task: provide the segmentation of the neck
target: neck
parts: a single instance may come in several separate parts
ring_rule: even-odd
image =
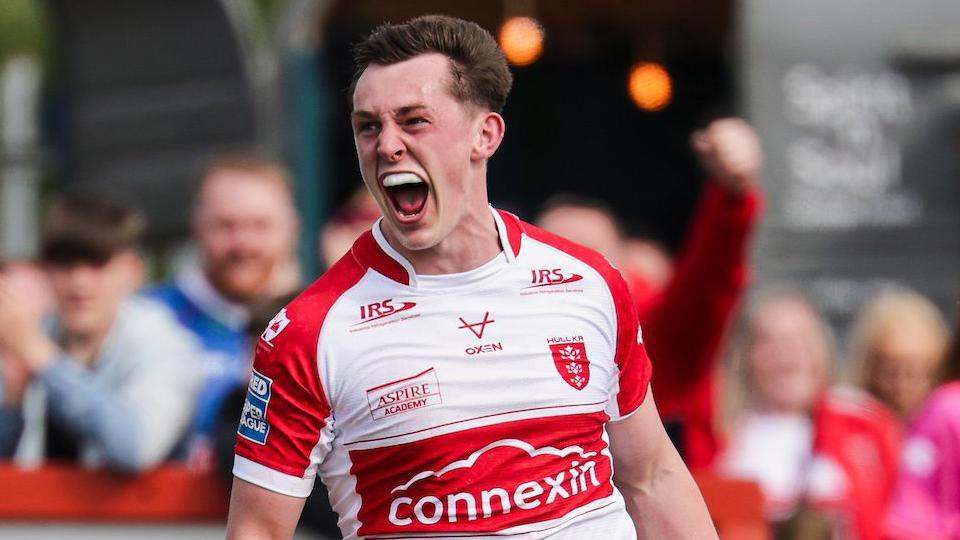
[[[105,333],[98,333],[94,334],[76,334],[65,336],[63,347],[66,354],[78,361],[81,365],[88,366],[92,365],[96,357],[100,350],[105,338]]]
[[[417,273],[424,275],[435,275],[459,273],[475,269],[490,261],[502,251],[495,222],[485,198],[481,204],[474,205],[460,220],[457,225],[446,238],[433,247],[422,250],[411,250],[404,248],[384,227],[384,233],[391,245],[410,262]]]

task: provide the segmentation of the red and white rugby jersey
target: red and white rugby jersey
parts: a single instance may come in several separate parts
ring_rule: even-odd
[[[635,538],[634,526],[625,511],[622,497],[611,482],[612,465],[604,423],[631,415],[643,402],[651,373],[631,299],[621,276],[599,255],[520,221],[514,215],[493,211],[504,253],[480,268],[457,275],[417,276],[409,263],[386,242],[377,224],[357,241],[347,255],[275,317],[258,342],[252,379],[240,424],[234,475],[284,495],[307,496],[318,473],[327,486],[345,538],[392,538],[516,536],[531,538]]]

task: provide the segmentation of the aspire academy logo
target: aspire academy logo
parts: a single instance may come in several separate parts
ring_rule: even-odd
[[[410,310],[417,305],[415,302],[409,302],[403,301],[398,305],[394,304],[394,299],[388,297],[388,299],[359,306],[360,312],[360,321],[352,325],[357,326],[388,317],[404,311]]]
[[[564,274],[561,268],[554,268],[552,269],[531,269],[531,285],[524,288],[526,289],[553,286],[581,281],[584,277],[575,273]]]
[[[400,413],[409,412],[425,407],[442,403],[438,380],[434,368],[430,368],[416,375],[387,383],[367,390],[367,399],[372,417],[376,420],[386,418]]]

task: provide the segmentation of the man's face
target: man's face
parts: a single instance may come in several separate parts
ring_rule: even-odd
[[[272,180],[259,177],[258,173],[240,170],[221,169],[213,171],[203,183],[194,220],[195,237],[200,247],[204,270],[208,278],[219,292],[232,300],[245,302],[265,293],[276,269],[292,255],[296,236],[296,220],[292,202],[283,187]]]
[[[358,80],[353,98],[352,124],[362,177],[382,210],[388,235],[410,250],[421,250],[435,247],[453,231],[478,197],[486,197],[477,191],[485,189],[484,182],[471,182],[471,173],[476,164],[475,147],[483,115],[477,108],[463,104],[450,93],[451,72],[449,59],[439,54],[425,54],[397,64],[369,66]]]
[[[751,337],[747,352],[750,381],[754,395],[765,407],[780,412],[807,413],[825,384],[829,358],[829,350],[819,322],[805,305],[795,299],[773,299],[758,309],[751,322]]]
[[[138,288],[143,277],[143,266],[140,257],[132,252],[123,252],[115,255],[104,264],[79,263],[63,266],[48,266],[48,273],[56,301],[59,318],[67,334],[74,336],[95,336],[102,335],[109,330],[121,301]]]

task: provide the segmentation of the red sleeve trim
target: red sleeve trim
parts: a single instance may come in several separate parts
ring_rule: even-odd
[[[254,367],[261,381],[269,382],[269,395],[265,400],[262,396],[255,404],[258,410],[253,419],[266,421],[267,431],[261,441],[239,436],[235,449],[237,455],[276,471],[292,476],[304,478],[311,463],[313,450],[321,442],[323,430],[332,411],[331,403],[323,388],[317,355],[320,336],[326,316],[334,303],[363,277],[367,269],[348,253],[285,308],[286,325],[268,340],[261,337],[256,346]]]

